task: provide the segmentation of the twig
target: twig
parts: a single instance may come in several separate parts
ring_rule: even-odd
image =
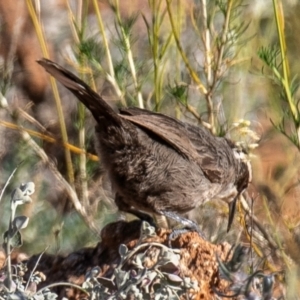
[[[41,258],[46,251],[49,247],[48,245],[45,249],[39,256],[33,269],[31,270],[30,275],[27,281],[27,283],[25,287],[25,291],[27,290],[28,286],[33,275],[39,263]]]
[[[49,168],[56,177],[58,184],[62,186],[66,192],[68,196],[72,202],[76,210],[83,219],[87,225],[91,230],[97,234],[99,234],[99,231],[94,222],[87,213],[85,209],[80,202],[75,192],[68,182],[64,178],[57,169],[54,162],[48,157],[44,150],[39,147],[36,143],[30,136],[28,133],[21,129],[21,135],[22,137],[42,160]]]
[[[72,283],[66,282],[61,282],[59,283],[54,283],[46,286],[36,292],[32,297],[33,299],[34,297],[34,296],[38,294],[47,289],[48,289],[59,286],[66,286],[75,288],[79,290],[89,296],[89,293],[84,289],[78,285]]]
[[[278,246],[276,244],[271,238],[265,229],[261,224],[255,215],[252,215],[251,219],[252,219],[253,224],[257,227],[269,244],[270,247],[274,250],[278,250]],[[243,210],[249,215],[251,215],[251,211],[247,202],[245,198],[242,196],[240,199],[242,206]],[[246,196],[249,200],[249,196],[247,195]],[[244,194],[246,194],[245,192]]]
[[[15,173],[19,167],[23,162],[24,161],[20,162],[17,166],[12,172],[11,174],[7,180],[2,190],[1,191],[0,198],[0,202],[1,202],[3,195],[8,185]]]

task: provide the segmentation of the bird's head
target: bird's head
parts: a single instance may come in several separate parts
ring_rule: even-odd
[[[237,192],[237,194],[234,198],[229,204],[229,217],[228,221],[227,232],[229,231],[232,224],[235,212],[236,203],[239,197],[248,186],[248,185],[252,180],[252,169],[250,161],[248,155],[244,149],[234,147],[232,148],[234,155],[236,159],[236,165],[235,184]]]
[[[252,180],[252,169],[250,161],[248,155],[244,149],[234,148],[233,147],[233,152],[236,159],[237,160],[236,173],[235,185],[239,194],[243,192],[247,187],[248,185]]]

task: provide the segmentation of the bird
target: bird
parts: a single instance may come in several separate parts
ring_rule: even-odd
[[[104,169],[108,173],[115,196],[115,203],[120,211],[130,213],[143,220],[151,222],[151,214],[163,215],[177,221],[188,227],[194,227],[195,223],[187,218],[183,217],[184,214],[215,198],[223,200],[229,205],[228,232],[233,221],[237,199],[246,189],[251,178],[251,165],[245,157],[245,153],[227,138],[214,136],[210,131],[203,126],[190,124],[160,113],[136,107],[122,108],[117,112],[98,94],[87,84],[65,68],[50,60],[43,58],[37,61],[44,69],[71,92],[90,111],[96,122],[95,129],[95,148],[102,161]]]

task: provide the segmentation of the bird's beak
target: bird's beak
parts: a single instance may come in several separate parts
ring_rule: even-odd
[[[229,217],[228,222],[227,231],[228,233],[230,229],[234,218],[236,205],[237,199],[238,201],[239,193],[234,199],[233,201],[232,201],[228,204],[229,208]]]

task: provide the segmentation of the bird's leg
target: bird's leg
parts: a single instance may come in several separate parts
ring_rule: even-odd
[[[119,210],[124,212],[133,214],[134,215],[143,221],[145,221],[149,223],[152,226],[156,227],[155,223],[152,217],[148,214],[142,212],[131,207],[131,206],[124,202],[123,197],[117,193],[116,192],[115,201],[115,202]]]
[[[180,235],[189,231],[194,231],[198,233],[203,239],[205,239],[204,235],[200,229],[197,223],[194,222],[177,214],[173,212],[167,211],[161,211],[157,212],[159,213],[182,224],[184,227],[185,228],[175,229],[173,230],[169,237],[169,240],[172,240],[176,238]]]

